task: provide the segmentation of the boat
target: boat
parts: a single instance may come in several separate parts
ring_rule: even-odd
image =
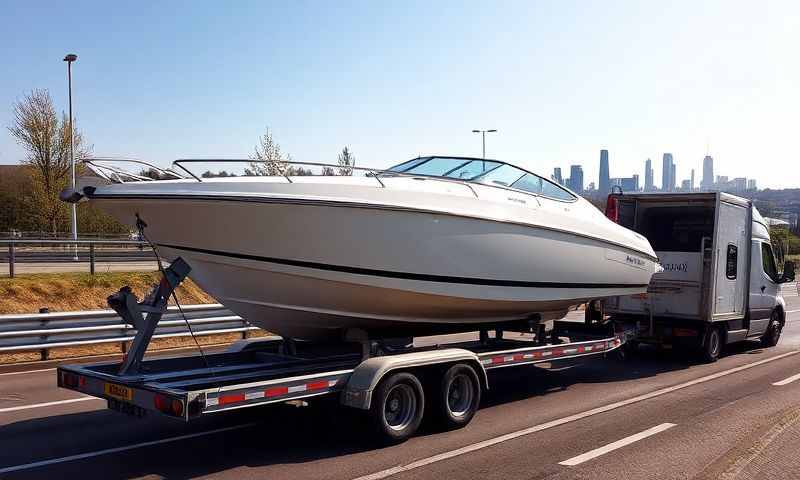
[[[276,175],[200,178],[191,171],[192,163],[212,160],[176,160],[171,169],[160,169],[157,182],[96,160],[85,163],[105,180],[61,195],[70,202],[87,200],[125,224],[138,229],[165,260],[182,257],[191,267],[190,277],[214,298],[253,324],[279,335],[304,339],[332,337],[356,331],[374,335],[413,335],[537,323],[563,317],[570,307],[598,298],[645,293],[651,277],[659,268],[656,255],[646,238],[609,220],[596,207],[565,187],[501,160],[426,155],[383,170],[349,167],[349,175],[291,176],[283,164]]]

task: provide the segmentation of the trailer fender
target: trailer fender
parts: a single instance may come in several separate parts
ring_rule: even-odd
[[[481,379],[486,389],[488,389],[488,381],[486,372],[477,355],[473,352],[458,348],[445,349],[401,354],[371,358],[361,363],[354,369],[342,394],[341,401],[343,405],[366,410],[370,408],[373,391],[385,375],[393,371],[451,363],[463,362],[473,366]]]

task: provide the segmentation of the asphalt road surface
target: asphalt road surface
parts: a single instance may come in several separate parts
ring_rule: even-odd
[[[15,274],[44,273],[83,272],[90,272],[90,262],[58,262],[48,263],[44,262],[22,263],[15,263]],[[151,260],[139,261],[126,260],[117,262],[99,261],[95,263],[96,272],[122,272],[145,271],[156,271],[158,268],[156,262]],[[9,272],[9,267],[8,263],[0,263],[0,276],[7,276]]]
[[[425,426],[418,436],[401,445],[380,448],[366,436],[363,418],[357,412],[314,403],[307,407],[279,406],[214,415],[189,425],[153,415],[137,420],[104,409],[104,402],[55,388],[54,369],[0,373],[0,478],[120,478],[325,479],[504,478],[592,479],[605,478],[647,479],[722,478],[729,479],[800,478],[800,299],[793,287],[786,289],[788,322],[778,347],[763,350],[755,342],[734,347],[718,362],[706,365],[672,352],[645,350],[629,361],[593,361],[570,367],[501,369],[491,376],[492,389],[485,395],[481,410],[467,428],[444,433]]]

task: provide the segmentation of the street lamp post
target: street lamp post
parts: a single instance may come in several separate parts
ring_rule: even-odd
[[[71,167],[71,188],[74,190],[76,186],[75,159],[74,154],[74,127],[72,105],[72,92],[71,69],[71,64],[78,59],[76,54],[68,54],[64,57],[63,61],[67,62],[68,68],[68,85],[69,107],[69,148]],[[71,221],[72,236],[73,240],[77,240],[77,216],[76,203],[71,203],[72,217]],[[74,246],[74,260],[78,261],[77,252],[77,242]]]
[[[472,130],[473,133],[481,133],[482,135],[482,158],[486,158],[485,138],[485,134],[488,133],[495,133],[498,131],[495,129],[483,130],[479,130],[475,129],[477,130]]]

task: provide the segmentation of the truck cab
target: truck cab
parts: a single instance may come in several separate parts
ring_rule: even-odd
[[[794,279],[794,265],[788,262],[779,274],[773,251],[766,222],[749,200],[720,192],[698,193],[614,193],[609,195],[606,214],[614,221],[645,236],[652,244],[664,271],[653,276],[646,294],[611,298],[604,302],[605,312],[619,320],[636,322],[640,341],[665,345],[690,345],[700,347],[707,360],[714,361],[720,354],[722,345],[748,339],[758,339],[768,346],[776,345],[785,321],[785,303],[780,294],[780,284]]]

